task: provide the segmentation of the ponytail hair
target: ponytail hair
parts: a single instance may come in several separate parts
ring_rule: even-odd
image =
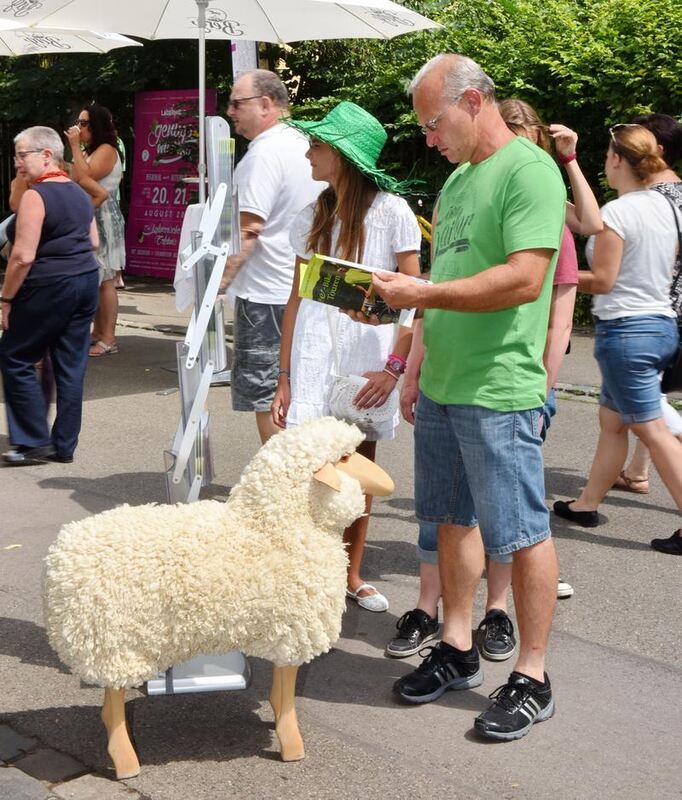
[[[652,132],[663,151],[662,158],[671,169],[682,159],[682,124],[670,115],[658,113],[653,113],[634,117],[633,122],[646,128]]]
[[[611,149],[628,163],[639,180],[646,182],[651,175],[666,169],[667,165],[660,155],[656,138],[651,131],[639,124],[621,124],[610,127]]]

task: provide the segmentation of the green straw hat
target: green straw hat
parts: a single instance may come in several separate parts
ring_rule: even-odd
[[[307,136],[324,142],[338,151],[360,171],[374,181],[381,190],[400,193],[405,191],[410,187],[408,182],[401,183],[377,167],[377,161],[388,137],[382,125],[375,117],[353,102],[342,101],[319,121],[302,121],[286,120],[287,124],[301,131]]]

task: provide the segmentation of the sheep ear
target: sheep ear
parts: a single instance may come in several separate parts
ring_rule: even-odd
[[[333,464],[327,462],[323,467],[313,474],[314,479],[339,492],[341,488],[341,483],[340,478]]]

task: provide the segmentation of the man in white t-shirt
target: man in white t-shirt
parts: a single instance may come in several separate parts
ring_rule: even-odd
[[[235,131],[250,141],[247,152],[235,169],[234,178],[239,197],[240,253],[229,258],[221,284],[234,304],[234,343],[232,373],[232,402],[234,411],[255,411],[259,435],[263,443],[277,430],[270,419],[270,408],[277,382],[281,322],[292,284],[295,258],[289,242],[289,228],[299,211],[315,200],[326,184],[312,180],[310,162],[304,157],[309,145],[307,139],[281,121],[288,115],[288,93],[283,83],[274,73],[264,70],[254,70],[241,75],[234,83],[228,107]]]

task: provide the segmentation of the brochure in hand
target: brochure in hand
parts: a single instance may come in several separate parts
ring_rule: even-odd
[[[368,317],[376,315],[383,324],[396,322],[407,327],[411,326],[416,309],[397,310],[391,307],[375,292],[372,282],[372,273],[388,271],[326,256],[315,254],[309,261],[300,265],[299,297],[312,300],[340,308],[360,311]]]

